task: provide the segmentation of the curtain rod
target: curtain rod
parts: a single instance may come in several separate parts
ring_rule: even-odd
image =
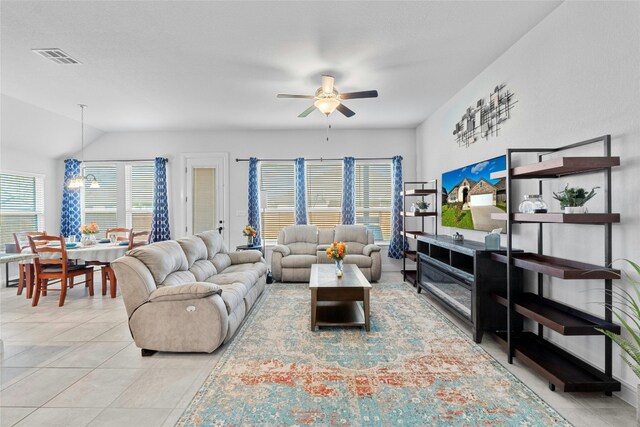
[[[304,160],[311,161],[342,161],[344,158],[325,158],[319,157],[321,158],[304,158]],[[392,160],[392,157],[359,157],[361,158],[356,157],[355,160]],[[297,159],[274,159],[270,158],[260,159],[259,157],[258,161],[294,161]],[[246,162],[250,160],[246,158],[235,158],[236,162]]]
[[[105,163],[124,162],[153,162],[156,160],[154,159],[123,159],[111,160],[107,159],[109,160],[85,160],[81,162],[84,163]],[[166,161],[168,162],[168,158]]]

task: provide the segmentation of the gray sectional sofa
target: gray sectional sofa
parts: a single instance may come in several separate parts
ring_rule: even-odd
[[[310,277],[311,265],[317,263],[332,263],[333,261],[327,257],[326,250],[333,241],[342,241],[349,247],[343,263],[350,264],[356,264],[369,281],[378,281],[381,276],[381,264],[380,247],[374,244],[373,233],[364,226],[358,225],[339,225],[333,228],[319,228],[313,225],[295,225],[286,227],[279,233],[277,244],[273,250],[271,261],[271,268],[275,280],[286,282],[308,282]]]
[[[215,231],[208,231],[197,235],[173,241],[165,241],[134,249],[111,264],[115,272],[129,318],[129,326],[136,345],[144,351],[195,352],[211,352],[232,337],[265,288],[267,265],[259,251],[228,252],[220,235]]]

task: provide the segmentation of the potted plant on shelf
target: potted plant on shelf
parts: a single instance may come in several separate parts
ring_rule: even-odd
[[[430,205],[431,204],[427,202],[422,200],[418,200],[416,203],[417,209],[418,207],[419,212],[427,212]]]
[[[564,190],[558,193],[553,192],[553,197],[560,202],[561,209],[563,209],[565,213],[584,213],[587,211],[584,204],[596,195],[595,190],[600,187],[593,187],[588,194],[586,189],[579,187],[570,187],[568,183],[564,189]]]
[[[621,356],[623,360],[632,370],[636,376],[640,378],[640,266],[634,262],[627,259],[626,262],[634,269],[636,278],[627,273],[624,273],[634,290],[628,291],[622,289],[616,290],[611,292],[614,300],[612,306],[607,307],[621,324],[624,331],[628,334],[629,338],[624,337],[607,330],[597,328],[595,329],[607,336],[620,347],[622,351]],[[640,426],[640,383],[637,390],[636,421]]]

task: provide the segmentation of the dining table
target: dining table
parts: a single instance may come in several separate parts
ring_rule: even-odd
[[[68,260],[82,261],[87,262],[109,263],[125,255],[128,249],[128,241],[126,242],[98,242],[94,244],[86,246],[77,242],[73,248],[67,243],[66,250]],[[25,286],[27,290],[27,298],[31,298],[32,294],[34,279],[33,259],[27,261],[26,270]],[[45,258],[51,258],[60,254],[52,253],[45,253],[34,256],[30,248],[26,248],[22,250],[21,255],[29,255],[34,258],[37,256]]]

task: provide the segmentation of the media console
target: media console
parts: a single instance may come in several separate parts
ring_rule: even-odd
[[[471,326],[474,341],[480,344],[484,331],[506,331],[506,308],[496,301],[492,294],[507,294],[506,265],[491,258],[492,253],[504,254],[507,250],[486,250],[484,243],[472,241],[455,241],[449,236],[418,236],[417,241],[418,269],[418,293],[423,289],[441,302],[464,321]],[[515,277],[511,284],[522,284],[521,277]],[[513,274],[522,275],[517,269]]]

